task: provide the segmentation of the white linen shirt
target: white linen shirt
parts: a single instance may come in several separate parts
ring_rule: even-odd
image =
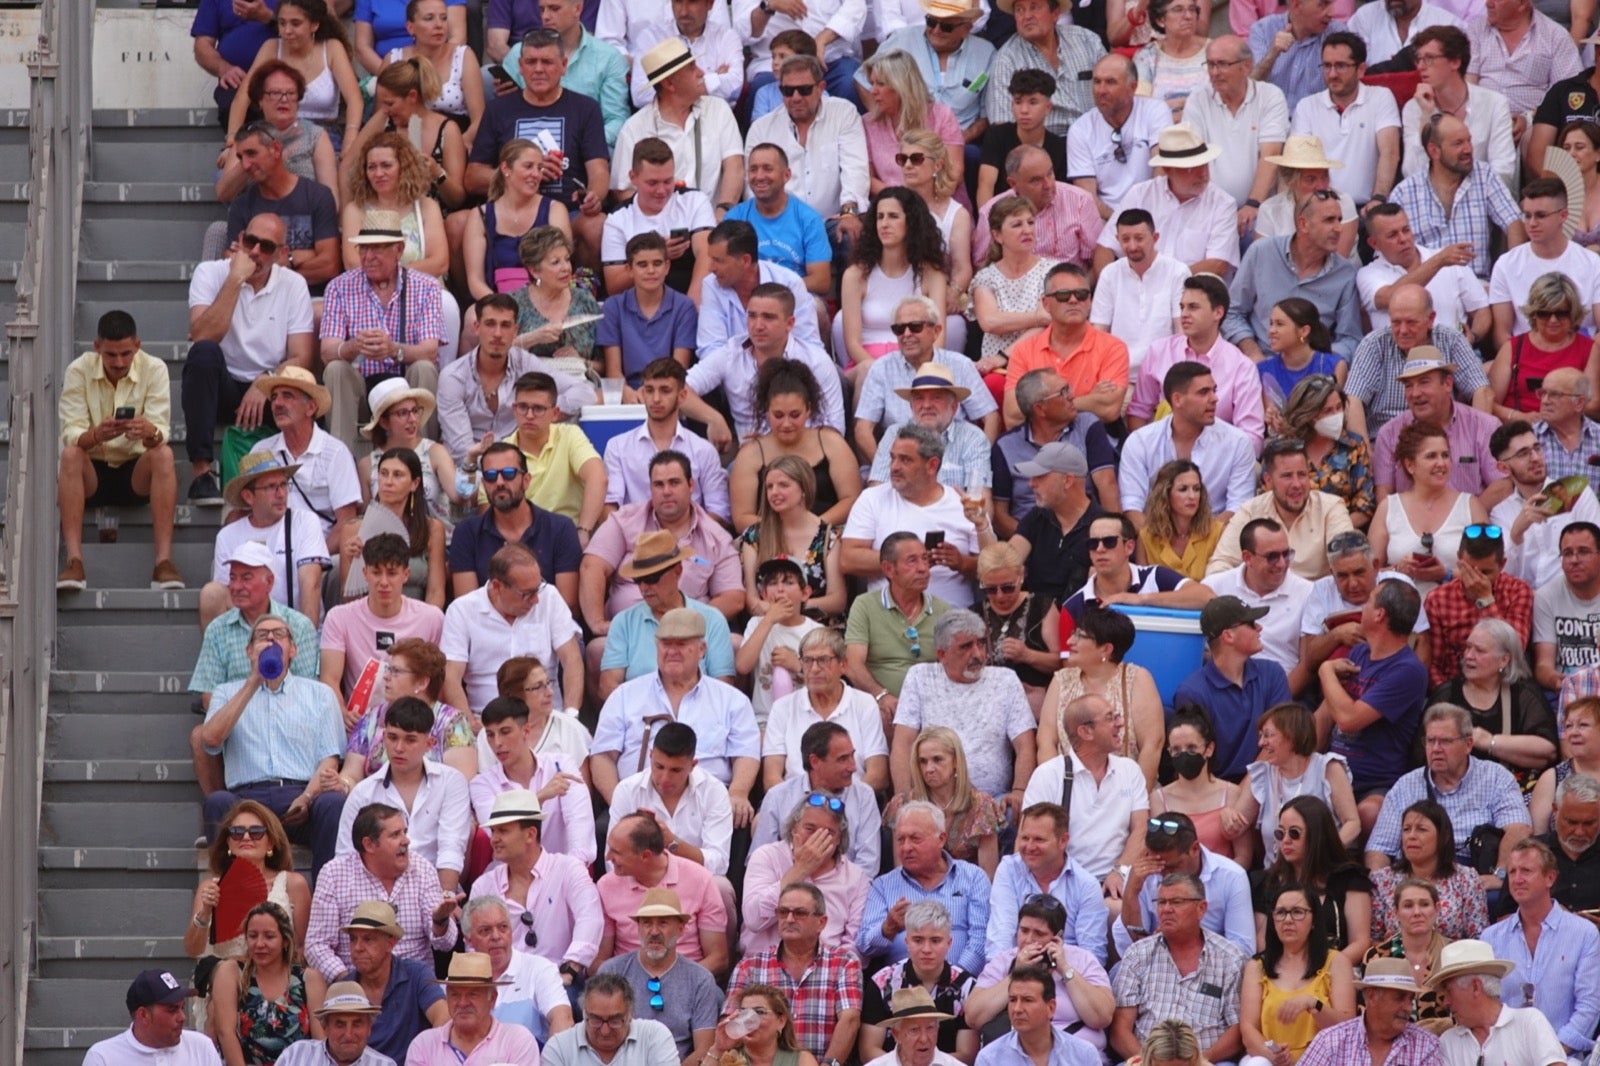
[[[346,445],[317,426],[313,426],[311,437],[304,452],[298,456],[291,455],[281,432],[253,445],[251,452],[269,452],[287,463],[299,464],[300,468],[292,478],[288,490],[288,505],[304,513],[317,516],[325,535],[332,523],[322,519],[318,512],[331,513],[347,505],[360,505],[363,499],[354,459]]]
[[[471,707],[480,708],[498,695],[496,672],[506,660],[515,656],[533,656],[543,663],[553,663],[555,651],[580,635],[570,610],[548,581],[543,583],[537,603],[525,614],[511,622],[491,603],[487,584],[454,601],[447,610],[439,646],[448,662],[466,663],[463,684]]]
[[[1205,259],[1221,259],[1234,269],[1239,265],[1239,240],[1237,230],[1237,203],[1214,182],[1208,184],[1199,195],[1181,203],[1172,192],[1165,176],[1158,176],[1132,186],[1122,198],[1118,211],[1140,208],[1149,211],[1154,218],[1158,252],[1181,265],[1193,264]],[[1098,243],[1121,257],[1114,218],[1101,231]],[[1119,337],[1128,342],[1132,358],[1133,342],[1120,332]]]
[[[467,780],[457,769],[431,759],[422,761],[424,775],[409,808],[398,788],[392,784],[392,765],[356,783],[346,798],[341,815],[335,852],[336,856],[356,854],[351,830],[360,809],[372,803],[384,803],[404,811],[411,850],[438,869],[461,873],[464,866],[465,852],[472,829],[472,814]]]
[[[1091,325],[1116,336],[1127,344],[1130,371],[1135,373],[1142,363],[1151,343],[1174,333],[1183,283],[1190,275],[1190,268],[1181,260],[1159,251],[1141,278],[1125,258],[1119,258],[1103,271],[1095,288],[1090,315]],[[1228,215],[1233,215],[1230,201]]]
[[[1250,434],[1218,420],[1203,430],[1193,444],[1190,458],[1200,469],[1215,513],[1232,512],[1254,495],[1255,447]],[[1143,510],[1149,489],[1159,468],[1176,457],[1170,415],[1133,431],[1125,440],[1118,480],[1124,510]]]
[[[1290,121],[1286,98],[1276,84],[1252,80],[1248,81],[1244,99],[1236,112],[1231,111],[1209,84],[1200,87],[1185,99],[1183,115],[1185,121],[1195,126],[1207,143],[1224,147],[1224,153],[1210,164],[1212,183],[1232,197],[1239,208],[1250,196],[1259,162],[1261,144],[1281,144],[1288,135]]]
[[[1069,853],[1074,863],[1082,867],[1098,881],[1103,881],[1113,869],[1128,841],[1130,819],[1135,812],[1149,810],[1149,798],[1142,769],[1133,759],[1111,754],[1105,776],[1097,783],[1074,750],[1069,749],[1073,770],[1072,802],[1069,814]],[[1057,755],[1037,767],[1031,776],[1023,796],[1023,810],[1037,803],[1061,804],[1064,779],[1064,756]]]
[[[657,671],[625,682],[607,698],[600,713],[595,733],[594,752],[616,754],[620,774],[631,774],[647,764],[643,759],[647,717],[662,715],[690,726],[696,733],[698,766],[724,785],[730,784],[733,758],[759,759],[759,732],[751,703],[739,690],[724,682],[702,676],[697,684],[681,698],[675,716]]]
[[[1430,2],[1424,2],[1413,17],[1404,40],[1400,38],[1397,24],[1383,3],[1368,3],[1357,8],[1346,20],[1347,29],[1361,37],[1367,43],[1367,63],[1372,66],[1389,60],[1424,29],[1436,26],[1451,26],[1464,29],[1463,21],[1449,11]]]
[[[714,875],[726,877],[730,860],[732,825],[731,806],[726,786],[699,766],[691,772],[686,789],[675,810],[670,810],[653,785],[648,768],[624,777],[615,788],[609,808],[611,823],[642,809],[648,809],[679,838],[704,852],[704,867]]]
[[[1333,188],[1350,196],[1358,206],[1366,203],[1373,194],[1378,162],[1377,134],[1384,129],[1398,128],[1401,123],[1394,96],[1388,89],[1358,84],[1356,98],[1341,112],[1334,106],[1329,90],[1324,90],[1302,99],[1294,109],[1291,133],[1316,135],[1321,141],[1327,158],[1343,162],[1345,167],[1329,170],[1329,183]]]
[[[1475,311],[1488,306],[1489,302],[1483,285],[1469,267],[1452,265],[1441,268],[1425,286],[1432,299],[1437,324],[1459,330]],[[1397,283],[1408,271],[1375,252],[1372,261],[1359,268],[1357,274],[1357,288],[1373,332],[1389,328],[1390,320],[1387,310],[1379,310],[1375,305],[1375,297],[1378,290]],[[1438,252],[1419,243],[1415,249],[1424,262]]]
[[[843,205],[852,204],[864,212],[869,203],[870,169],[863,122],[855,107],[845,100],[825,95],[803,146],[794,124],[782,106],[752,122],[745,142],[748,149],[762,143],[773,143],[786,150],[792,174],[785,189],[827,218],[835,217]]]

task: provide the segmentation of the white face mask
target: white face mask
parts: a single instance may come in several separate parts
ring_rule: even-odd
[[[1332,440],[1337,440],[1342,434],[1345,423],[1345,414],[1341,411],[1322,416],[1314,424],[1314,429],[1320,436]]]

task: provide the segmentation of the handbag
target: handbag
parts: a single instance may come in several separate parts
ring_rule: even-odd
[[[1492,874],[1499,866],[1499,854],[1505,831],[1491,822],[1484,822],[1471,830],[1466,843],[1468,862],[1478,874]],[[1501,689],[1502,735],[1510,735],[1510,693],[1508,685],[1502,684]],[[1438,797],[1429,773],[1424,769],[1424,778],[1428,798],[1438,804]]]

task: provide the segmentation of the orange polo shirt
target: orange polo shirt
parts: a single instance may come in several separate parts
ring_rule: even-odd
[[[1032,370],[1044,368],[1052,369],[1070,384],[1076,397],[1086,395],[1101,381],[1110,381],[1125,389],[1129,383],[1130,370],[1128,350],[1125,342],[1110,334],[1089,326],[1079,347],[1064,359],[1050,347],[1050,330],[1043,330],[1012,345],[1009,351],[1005,389],[1014,389],[1022,376]]]

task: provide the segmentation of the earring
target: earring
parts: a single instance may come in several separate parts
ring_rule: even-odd
[[[267,856],[268,859],[271,859],[275,857],[275,849],[269,849]]]

